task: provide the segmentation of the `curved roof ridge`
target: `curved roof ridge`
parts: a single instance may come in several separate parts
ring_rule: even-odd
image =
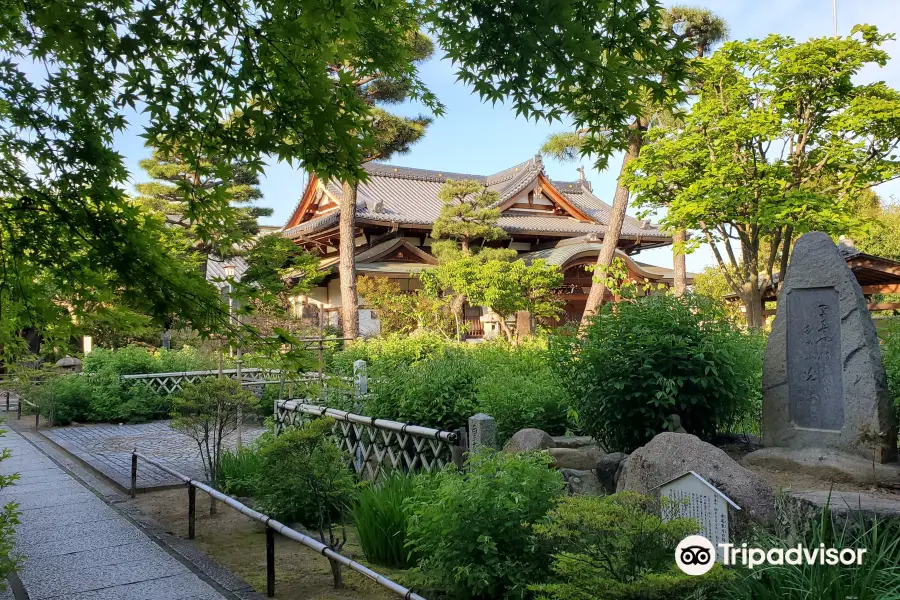
[[[417,168],[399,166],[381,163],[372,162],[364,165],[364,169],[369,173],[373,175],[415,180],[440,182],[449,179],[472,179],[485,184],[486,177],[482,175],[468,174]]]

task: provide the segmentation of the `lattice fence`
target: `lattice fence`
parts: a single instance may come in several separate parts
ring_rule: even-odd
[[[376,480],[384,470],[420,471],[430,472],[441,469],[451,461],[461,466],[465,440],[464,431],[446,431],[406,424],[389,420],[372,418],[339,410],[292,400],[278,400],[275,407],[275,431],[277,435],[287,427],[299,424],[310,418],[330,417],[335,420],[333,431],[336,443],[348,453],[353,468],[361,477]]]
[[[183,383],[195,383],[204,379],[219,376],[219,370],[139,374],[125,375],[121,376],[122,380],[148,386],[157,393],[166,395],[175,393],[181,390]],[[281,377],[281,371],[274,369],[248,368],[241,370],[240,378],[243,385],[254,387],[279,382]],[[238,379],[238,369],[222,369],[222,375],[234,379]]]

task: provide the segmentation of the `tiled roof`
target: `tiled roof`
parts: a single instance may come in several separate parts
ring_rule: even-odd
[[[582,242],[571,244],[561,243],[555,247],[524,253],[519,257],[528,262],[538,259],[544,259],[547,263],[559,266],[562,266],[583,253],[599,254],[603,242]],[[631,257],[616,249],[616,256],[626,261],[640,275],[649,279],[670,279],[674,277],[674,270],[669,268],[656,266],[636,261]],[[695,274],[687,272],[687,279],[692,280]]]
[[[476,175],[410,168],[376,163],[364,165],[370,180],[359,185],[357,201],[357,218],[416,225],[432,225],[439,215],[443,205],[437,195],[447,179],[471,179],[481,182],[490,190],[497,192],[501,203],[518,194],[544,170],[540,156],[536,157],[492,175]],[[563,216],[508,212],[501,217],[499,225],[507,231],[533,231],[569,234],[605,234],[611,207],[592,194],[589,186],[580,180],[572,182],[552,182],[553,186],[573,204],[595,222],[586,222]],[[643,237],[662,241],[669,238],[655,225],[642,222],[627,216],[621,234],[627,238]],[[338,214],[333,212],[285,230],[284,235],[294,237],[331,227],[338,222]],[[326,185],[327,191],[338,199],[341,195],[341,185],[330,180]]]
[[[237,256],[227,259],[223,259],[215,255],[209,255],[206,264],[206,280],[214,282],[220,282],[226,279],[225,265],[235,266],[235,279],[239,282],[248,265],[243,257]]]

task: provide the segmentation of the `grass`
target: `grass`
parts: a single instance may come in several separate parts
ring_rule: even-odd
[[[236,496],[251,496],[256,485],[256,479],[261,468],[262,460],[258,453],[248,448],[242,448],[235,453],[228,451],[224,451],[220,459],[220,466],[219,477],[221,481],[220,485],[224,492]]]
[[[727,597],[731,600],[745,599],[762,600],[894,600],[900,599],[900,527],[899,523],[874,520],[861,510],[841,520],[834,519],[826,506],[805,537],[790,544],[795,548],[798,542],[808,549],[817,549],[822,544],[827,548],[867,549],[861,565],[836,565],[809,564],[758,567],[752,570],[742,569],[730,589]],[[750,545],[763,548],[785,548],[789,546],[786,541],[770,534],[762,534]]]
[[[353,511],[353,516],[359,537],[361,547],[367,559],[373,563],[395,568],[407,568],[411,563],[409,551],[406,547],[406,537],[408,514],[403,504],[413,493],[413,477],[399,472],[395,472],[384,476],[380,482],[361,491]]]

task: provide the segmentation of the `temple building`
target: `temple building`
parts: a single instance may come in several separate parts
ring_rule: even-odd
[[[374,163],[365,165],[369,180],[359,185],[356,209],[356,267],[359,275],[395,278],[405,291],[421,288],[418,274],[437,265],[429,250],[433,240],[429,235],[443,205],[437,196],[443,184],[448,180],[474,179],[498,194],[499,224],[510,237],[491,245],[512,248],[526,261],[541,258],[559,266],[564,274],[564,283],[558,292],[565,301],[565,320],[580,320],[591,283],[591,273],[585,269],[596,262],[612,208],[592,193],[591,183],[583,178],[573,181],[551,181],[546,175],[540,155],[492,175],[476,175],[417,169]],[[331,323],[336,324],[341,302],[338,275],[338,228],[341,185],[335,181],[324,181],[312,176],[281,234],[298,244],[322,254],[321,270],[328,272],[321,286],[296,300],[298,315],[308,306],[320,306],[333,315]],[[671,245],[672,239],[649,221],[626,217],[617,251],[634,281],[671,285],[673,270],[639,263],[632,257],[645,249]],[[491,337],[499,332],[495,316],[479,306],[465,308],[469,337]],[[378,332],[377,318],[365,305],[365,298],[360,298],[360,332],[368,336]]]

